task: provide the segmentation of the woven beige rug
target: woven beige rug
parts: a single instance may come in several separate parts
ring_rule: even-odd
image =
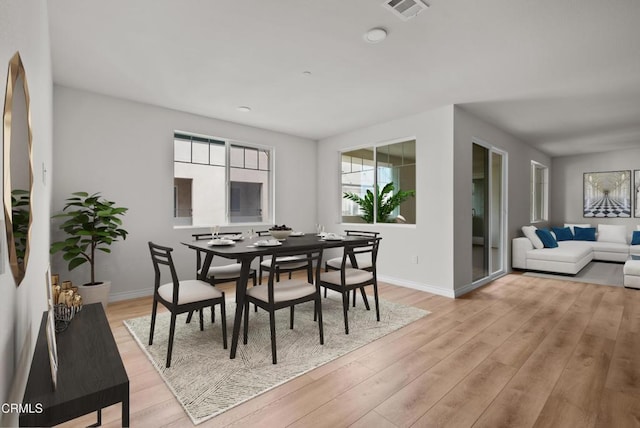
[[[564,274],[556,274],[541,272],[526,272],[522,275],[528,276],[569,281],[588,283],[613,286],[623,286],[623,263],[607,262],[592,261],[579,272],[575,275]]]
[[[319,345],[318,325],[313,320],[313,302],[296,306],[294,331],[289,329],[289,309],[283,309],[276,312],[276,336],[278,364],[272,365],[268,313],[259,309],[256,314],[251,307],[249,322],[249,340],[247,345],[243,345],[241,332],[236,358],[231,361],[228,350],[223,349],[219,320],[211,325],[209,311],[206,311],[204,331],[200,332],[197,317],[189,324],[185,323],[186,315],[178,316],[171,366],[168,370],[165,366],[170,316],[167,312],[157,316],[153,346],[148,346],[150,315],[124,321],[125,325],[145,352],[189,416],[194,424],[198,424],[321,365],[333,360],[427,315],[429,311],[381,300],[380,305],[381,322],[376,322],[372,298],[370,298],[371,311],[366,311],[359,297],[357,307],[349,310],[350,335],[344,335],[341,297],[332,293],[329,298],[323,299],[323,312],[325,345]],[[235,304],[227,301],[227,317],[228,339],[230,348]],[[216,315],[218,320],[220,315],[218,307]]]

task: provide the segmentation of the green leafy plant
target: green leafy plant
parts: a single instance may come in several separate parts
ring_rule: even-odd
[[[375,198],[372,190],[367,190],[364,197],[354,193],[344,191],[343,198],[351,200],[358,204],[362,213],[361,218],[368,223],[374,223],[374,201],[377,208],[377,213],[376,222],[381,223],[393,221],[389,217],[394,210],[401,204],[410,197],[415,196],[415,190],[404,191],[399,189],[396,193],[393,193],[394,185],[391,181],[383,187],[380,192],[377,185],[375,186],[376,194]]]
[[[14,189],[11,193],[12,217],[13,235],[16,248],[16,256],[19,262],[23,262],[26,255],[26,247],[30,217],[30,196],[28,190]]]
[[[53,216],[53,218],[66,218],[65,222],[60,225],[60,229],[70,235],[66,240],[53,243],[50,249],[51,255],[62,250],[64,260],[68,262],[68,267],[70,271],[87,262],[90,263],[91,273],[90,281],[87,285],[94,285],[100,283],[95,281],[95,263],[96,249],[111,254],[110,245],[121,238],[125,240],[128,232],[122,228],[122,221],[120,217],[124,215],[129,208],[115,207],[115,202],[109,201],[101,197],[100,193],[89,194],[85,192],[74,192],[72,197],[68,198],[62,213]]]

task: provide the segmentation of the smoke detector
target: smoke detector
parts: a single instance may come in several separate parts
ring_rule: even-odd
[[[390,10],[397,16],[404,21],[406,21],[416,16],[423,10],[429,7],[428,4],[420,0],[387,0],[381,5],[385,8]]]

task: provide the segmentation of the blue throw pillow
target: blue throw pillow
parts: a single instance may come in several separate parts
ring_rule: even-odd
[[[591,241],[596,241],[595,232],[596,234],[596,228],[583,228],[575,226],[574,228],[575,236],[574,240]]]
[[[561,241],[574,240],[574,236],[570,228],[571,227],[562,227],[564,228],[556,227],[552,227],[552,229],[556,236],[556,241]]]
[[[537,228],[536,233],[543,243],[544,247],[547,248],[554,248],[558,247],[558,243],[549,230],[545,229],[538,229]]]
[[[631,241],[631,245],[640,245],[640,231],[636,230],[637,231],[633,231],[632,239]]]

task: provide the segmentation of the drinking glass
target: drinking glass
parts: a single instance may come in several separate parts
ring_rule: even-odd
[[[217,238],[220,230],[220,226],[218,225],[214,225],[211,229],[212,236],[215,240]]]

